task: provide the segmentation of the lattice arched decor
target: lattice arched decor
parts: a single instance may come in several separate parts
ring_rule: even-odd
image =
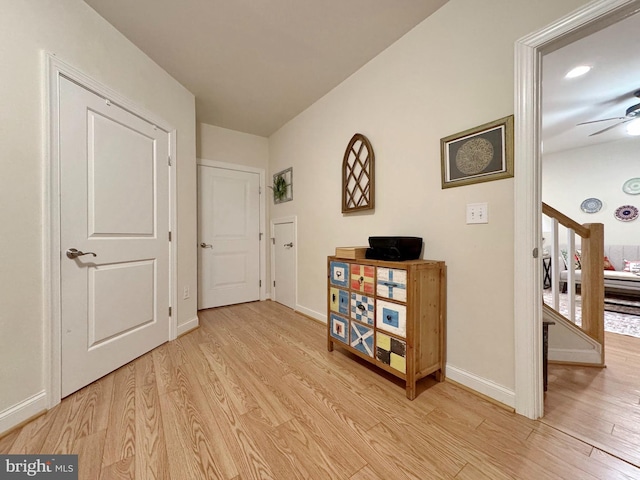
[[[342,212],[345,213],[364,210],[373,210],[375,205],[374,174],[374,165],[375,161],[374,152],[370,142],[364,135],[356,133],[349,143],[344,155],[342,174]]]

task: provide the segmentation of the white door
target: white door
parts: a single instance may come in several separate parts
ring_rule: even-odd
[[[260,296],[260,234],[259,221],[260,193],[259,189],[260,175],[256,173],[199,165],[198,169],[199,201],[198,207],[199,223],[199,273],[198,308],[203,309],[258,300]]]
[[[61,394],[66,396],[168,340],[169,332],[169,200],[168,133],[66,79],[60,78],[60,162],[61,328]],[[79,253],[66,253],[75,248]]]
[[[274,223],[273,263],[273,299],[277,302],[289,307],[295,310],[295,260],[296,256],[295,233],[294,222],[286,222],[284,223]]]

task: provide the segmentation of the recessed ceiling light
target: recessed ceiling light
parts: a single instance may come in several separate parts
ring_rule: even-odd
[[[640,135],[640,119],[634,119],[634,120],[627,124],[626,128],[627,134],[635,136]]]
[[[575,78],[583,75],[590,71],[593,67],[586,65],[581,65],[574,68],[568,72],[565,76],[565,78]]]

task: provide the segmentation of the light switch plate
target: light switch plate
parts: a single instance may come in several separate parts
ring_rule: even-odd
[[[488,203],[474,203],[472,204],[467,204],[466,219],[466,224],[477,224],[488,223]]]

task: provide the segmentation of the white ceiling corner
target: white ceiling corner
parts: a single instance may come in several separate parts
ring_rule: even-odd
[[[262,136],[268,136],[320,98],[438,9],[449,0],[271,0],[267,2],[251,0],[84,0],[88,4],[146,54],[196,96],[197,121]]]

